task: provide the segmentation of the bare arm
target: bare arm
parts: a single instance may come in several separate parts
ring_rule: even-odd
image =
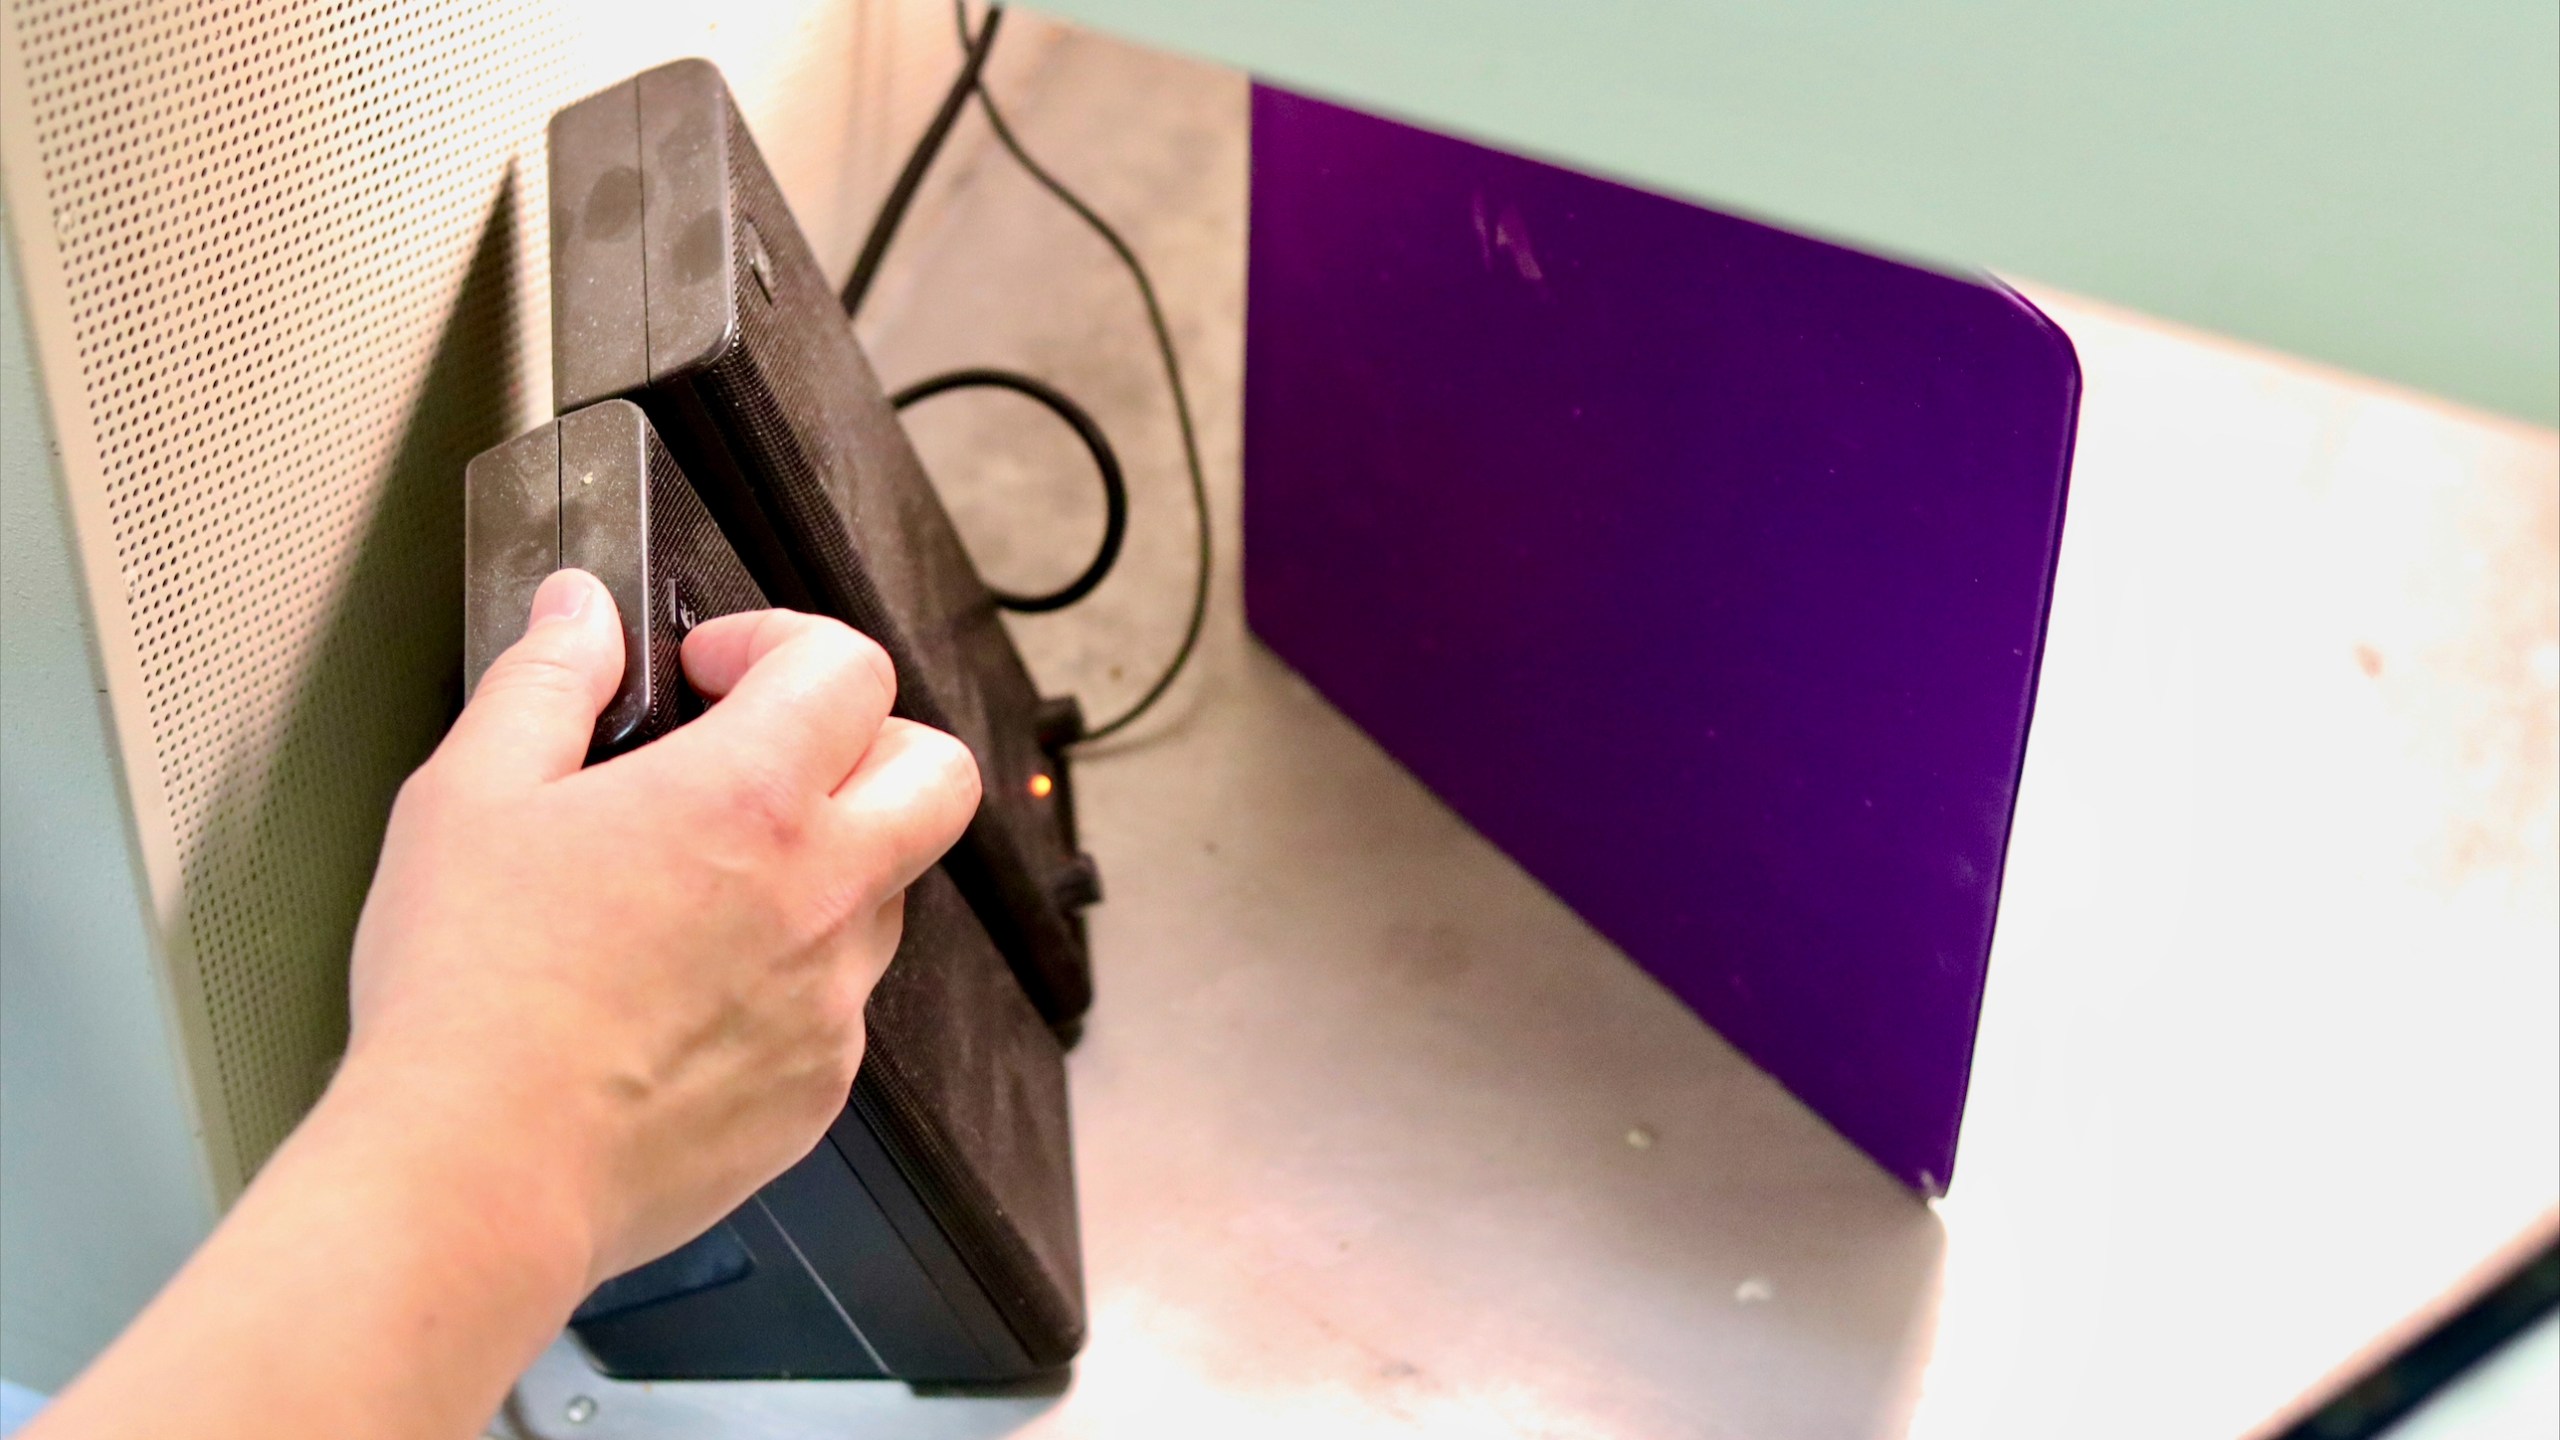
[[[589,731],[621,671],[621,637],[610,597],[590,577],[568,571],[545,584],[526,638],[497,661],[447,741],[401,791],[354,946],[350,1051],[324,1097],[201,1249],[128,1331],[25,1432],[33,1440],[137,1436],[463,1438],[474,1434],[592,1284],[681,1244],[807,1152],[844,1101],[862,1052],[861,1007],[896,946],[904,887],[956,839],[977,802],[977,773],[958,741],[887,716],[895,681],[878,648],[837,623],[778,611],[711,621],[686,641],[686,672],[717,703],[691,726],[645,749],[581,771]]]

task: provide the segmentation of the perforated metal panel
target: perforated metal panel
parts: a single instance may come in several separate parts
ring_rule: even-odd
[[[949,13],[935,4],[802,3],[764,7],[723,27],[701,9],[505,0],[375,3],[0,0],[6,4],[8,197],[123,764],[175,1012],[217,1191],[232,1194],[314,1099],[345,1039],[345,954],[392,793],[439,735],[459,694],[460,476],[465,460],[548,412],[541,128],[555,106],[585,89],[675,54],[707,53],[728,68],[751,117],[784,131],[771,148],[824,253],[848,252],[898,131],[937,83]]]

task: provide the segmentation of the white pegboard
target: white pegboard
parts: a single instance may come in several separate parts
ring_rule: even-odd
[[[199,5],[118,0],[5,0],[7,197],[88,600],[180,1045],[216,1192],[232,1195],[314,1099],[343,1043],[345,953],[392,793],[440,732],[456,690],[460,598],[460,472],[465,459],[549,411],[542,128],[557,105],[651,63],[696,53],[721,63],[822,257],[840,265],[957,56],[948,9],[932,0],[812,0],[730,9],[567,0],[464,0],[434,5],[265,0]]]

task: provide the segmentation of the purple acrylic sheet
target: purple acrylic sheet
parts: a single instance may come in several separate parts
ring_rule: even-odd
[[[1883,1167],[1920,1192],[1941,1192],[1952,1167],[2061,526],[2078,394],[2077,360],[2059,329],[2006,289],[1914,267],[1261,86],[1254,93],[1245,445],[1245,594],[1253,631],[1452,807]]]

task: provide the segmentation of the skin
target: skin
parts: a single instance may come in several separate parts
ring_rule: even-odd
[[[778,610],[720,618],[697,628],[683,647],[687,677],[715,704],[665,740],[582,770],[591,727],[622,673],[621,633],[610,595],[589,575],[566,570],[544,583],[525,637],[494,663],[450,735],[400,792],[352,949],[350,1047],[325,1095],[201,1248],[128,1330],[22,1434],[37,1440],[188,1434],[193,1437],[473,1437],[593,1284],[682,1244],[808,1152],[845,1101],[863,1050],[862,1006],[896,948],[905,887],[959,837],[980,796],[973,760],[951,736],[887,716],[896,682],[880,648],[837,622]]]

